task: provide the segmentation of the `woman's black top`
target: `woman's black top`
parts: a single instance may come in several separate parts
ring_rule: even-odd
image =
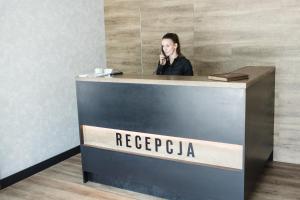
[[[193,70],[190,61],[183,56],[178,56],[177,59],[176,57],[171,65],[168,59],[165,65],[160,65],[158,62],[158,66],[156,72],[157,75],[180,75],[193,76]]]

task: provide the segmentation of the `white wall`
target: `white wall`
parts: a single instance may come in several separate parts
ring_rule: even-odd
[[[75,84],[74,78],[77,74],[90,71],[96,66],[105,66],[105,40],[103,12],[103,0],[0,0],[0,7],[0,139],[0,178],[4,178],[79,145]]]

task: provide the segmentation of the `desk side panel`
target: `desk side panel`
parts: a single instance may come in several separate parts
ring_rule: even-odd
[[[262,79],[247,89],[246,94],[246,115],[245,148],[245,194],[248,198],[252,190],[254,190],[255,185],[259,179],[259,176],[263,173],[264,167],[270,157],[272,158],[273,147],[274,129],[274,105],[275,83],[275,71],[266,76]]]

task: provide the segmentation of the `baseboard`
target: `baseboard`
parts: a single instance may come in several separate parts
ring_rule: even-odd
[[[73,148],[55,156],[39,163],[35,165],[16,173],[9,176],[5,178],[0,180],[0,190],[5,188],[17,182],[22,180],[39,172],[69,158],[79,153],[80,153],[80,146],[77,146]]]

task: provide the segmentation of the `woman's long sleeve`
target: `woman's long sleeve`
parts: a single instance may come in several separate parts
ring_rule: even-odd
[[[162,75],[163,73],[163,69],[164,65],[160,65],[160,63],[158,63],[157,70],[156,71],[156,75]]]

